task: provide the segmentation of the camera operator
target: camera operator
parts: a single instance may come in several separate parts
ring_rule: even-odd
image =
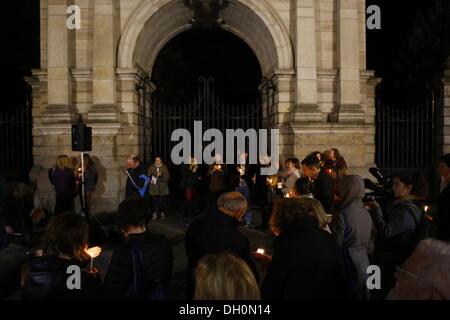
[[[396,199],[387,206],[386,211],[384,216],[380,205],[374,200],[365,204],[371,208],[370,213],[374,224],[378,234],[375,244],[374,263],[381,268],[382,276],[382,294],[386,294],[390,288],[394,285],[395,281],[394,277],[395,267],[402,264],[413,251],[415,243],[414,238],[414,234],[423,217],[421,209],[423,202],[427,197],[427,184],[424,178],[421,174],[400,173],[394,176],[392,189]]]

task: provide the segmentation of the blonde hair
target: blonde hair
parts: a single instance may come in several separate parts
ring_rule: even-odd
[[[259,288],[255,278],[248,265],[242,259],[230,254],[220,254],[216,255],[208,255],[202,258],[199,262],[196,269],[195,276],[196,285],[194,297],[195,300],[260,300],[260,294]]]
[[[237,211],[244,208],[247,204],[247,200],[246,199],[241,193],[237,192],[230,192],[220,195],[220,196],[217,201],[217,206],[218,208],[222,207],[231,211]]]
[[[304,216],[315,216],[319,223],[319,228],[324,229],[327,225],[329,220],[321,204],[318,200],[311,198],[284,198],[279,200],[275,203],[270,221],[271,228],[274,234],[278,235],[285,231],[300,218]]]
[[[66,155],[59,155],[56,162],[56,166],[61,169],[64,169],[71,166],[69,164],[70,160],[69,157]]]

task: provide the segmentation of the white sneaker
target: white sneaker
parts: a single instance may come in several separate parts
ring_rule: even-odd
[[[160,214],[161,220],[165,220],[165,213],[163,212],[161,212],[161,216]]]
[[[152,220],[154,221],[157,220],[158,216],[157,218],[157,212],[153,212],[152,216]]]

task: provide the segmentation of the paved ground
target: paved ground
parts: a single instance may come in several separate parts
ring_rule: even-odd
[[[172,282],[168,293],[169,297],[176,300],[179,299],[186,299],[185,292],[186,287],[185,274],[187,267],[187,259],[184,244],[184,236],[187,229],[193,218],[184,218],[181,212],[168,213],[166,220],[162,221],[159,220],[153,221],[149,224],[149,229],[164,235],[172,242],[174,255],[174,266]],[[256,230],[252,228],[239,227],[240,232],[241,232],[249,238],[250,242],[251,250],[255,250],[261,247],[265,249],[270,255],[272,252],[272,243],[274,239],[273,235]],[[259,226],[260,216],[259,212],[254,212],[254,223]],[[258,267],[259,265],[255,262]]]

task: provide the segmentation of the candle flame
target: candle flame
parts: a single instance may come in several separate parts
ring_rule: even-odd
[[[258,250],[257,248],[257,253],[260,254],[265,254],[265,250],[261,248],[259,248]]]

